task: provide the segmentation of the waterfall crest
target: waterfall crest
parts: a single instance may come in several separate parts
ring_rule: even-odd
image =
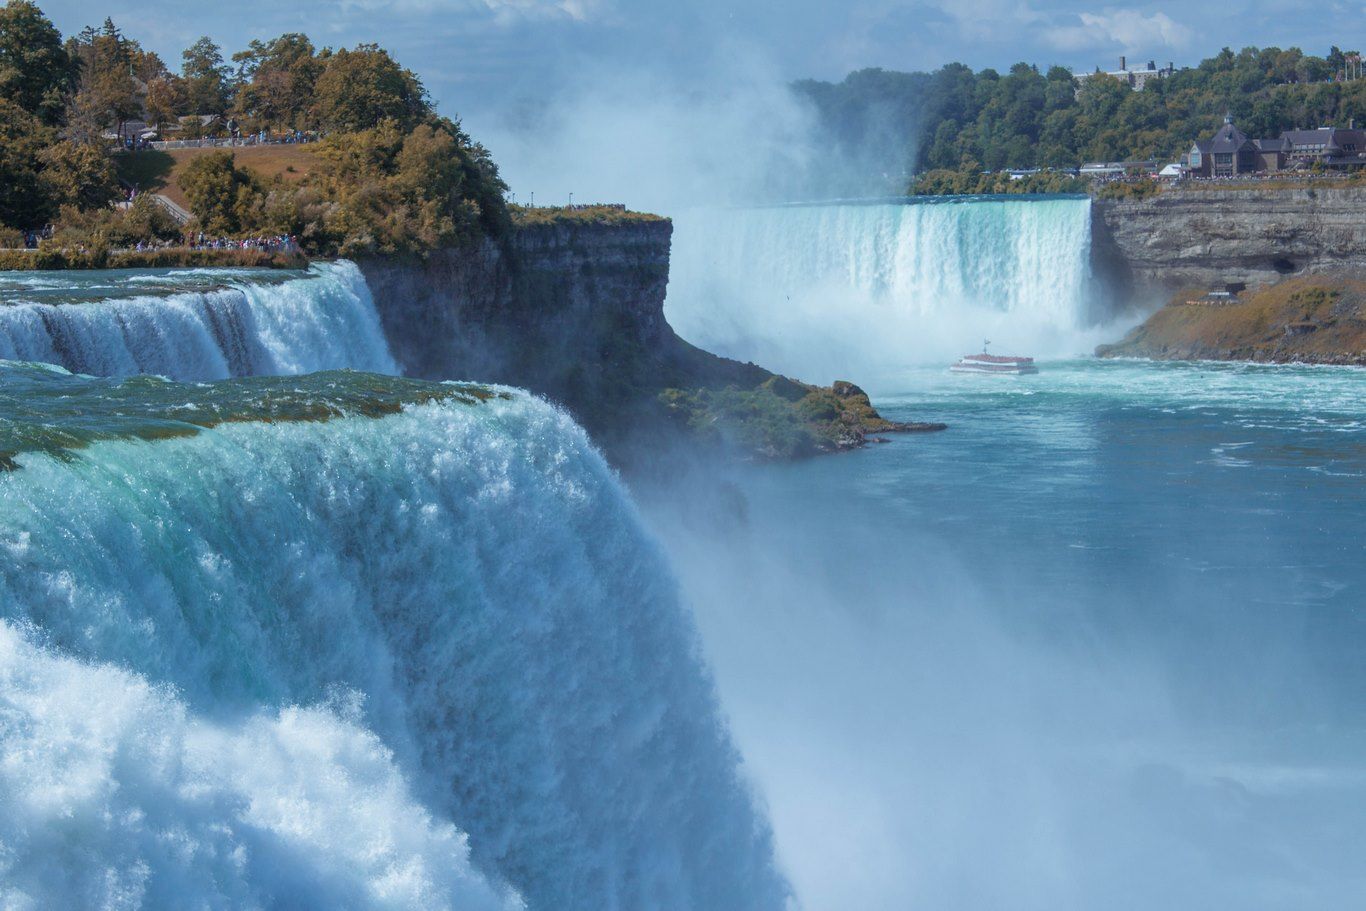
[[[104,376],[155,374],[181,380],[207,380],[256,375],[296,374],[343,367],[387,373],[397,373],[364,278],[352,262],[315,263],[306,273],[281,281],[278,276],[244,274],[242,270],[196,270],[184,289],[152,287],[137,274],[111,286],[88,287],[92,279],[75,275],[44,276],[40,289],[6,288],[6,304],[0,305],[0,359],[56,364],[76,373]]]

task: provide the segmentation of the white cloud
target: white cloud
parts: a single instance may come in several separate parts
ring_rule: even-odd
[[[1051,46],[1064,50],[1079,50],[1103,47],[1120,47],[1131,53],[1161,47],[1179,47],[1187,45],[1193,37],[1193,31],[1162,12],[1148,14],[1132,9],[1107,9],[1100,13],[1082,12],[1078,14],[1079,24],[1055,27],[1047,30],[1043,37]]]
[[[592,18],[602,5],[598,0],[481,0],[482,4],[498,17],[567,18],[584,23]]]
[[[606,6],[604,0],[343,0],[343,9],[357,9],[369,14],[377,10],[392,11],[396,10],[411,14],[485,14],[502,25],[531,20],[571,20],[577,22],[589,22]]]

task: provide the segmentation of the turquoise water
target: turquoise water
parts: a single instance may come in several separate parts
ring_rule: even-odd
[[[1366,891],[1366,833],[1366,565],[1366,372],[1348,368],[1081,361],[1046,361],[1037,377],[978,377],[927,369],[903,373],[900,393],[874,399],[887,417],[948,422],[944,434],[902,437],[846,456],[739,471],[713,509],[652,498],[650,510],[696,608],[738,740],[769,801],[782,858],[808,908],[1317,908],[1353,905]]]
[[[346,371],[189,384],[148,377],[84,378],[49,368],[0,364],[0,454],[10,453],[0,480],[0,906],[20,908],[392,908],[421,909],[782,908],[788,887],[773,867],[769,827],[749,791],[665,557],[642,529],[630,498],[584,433],[563,413],[528,394]]]
[[[71,461],[92,444],[108,440],[155,440],[195,435],[206,429],[232,423],[319,422],[350,416],[378,417],[399,412],[406,406],[446,400],[472,404],[493,397],[507,398],[508,392],[470,384],[448,383],[440,384],[352,371],[325,371],[301,376],[247,378],[232,382],[187,385],[152,376],[104,378],[72,374],[53,365],[0,361],[0,466],[11,470],[47,454]]]
[[[307,278],[311,273],[307,270],[285,270],[230,268],[199,268],[195,269],[127,269],[12,272],[0,272],[0,302],[61,304],[105,301],[218,290],[243,284],[270,286]]]

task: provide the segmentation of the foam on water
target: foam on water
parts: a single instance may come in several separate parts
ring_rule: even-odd
[[[237,270],[194,270],[187,274],[100,273],[55,281],[23,275],[8,278],[0,290],[0,358],[57,364],[73,372],[105,376],[156,374],[186,381],[254,375],[293,374],[345,367],[389,373],[397,373],[365,280],[353,262],[319,263],[289,280]]]
[[[0,804],[0,865],[7,906],[501,907],[508,882],[533,909],[780,908],[787,889],[773,866],[769,831],[742,779],[674,582],[610,470],[566,416],[523,394],[479,404],[432,403],[379,419],[341,418],[322,423],[233,423],[157,443],[107,439],[61,457],[25,452],[0,480],[0,775],[9,798]]]
[[[517,896],[491,884],[471,866],[466,836],[416,802],[392,752],[373,734],[329,708],[282,708],[219,722],[195,713],[169,688],[108,664],[73,660],[33,646],[11,625],[0,621],[0,787],[7,796],[0,822],[0,901],[6,908],[183,907],[343,907],[505,909],[523,907]]]

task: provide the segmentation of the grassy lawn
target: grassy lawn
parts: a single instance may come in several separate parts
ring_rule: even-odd
[[[115,161],[120,177],[143,190],[163,194],[182,207],[189,209],[189,204],[179,183],[179,176],[192,158],[216,150],[207,148],[166,151],[151,150],[116,154]],[[314,145],[272,145],[230,149],[238,166],[251,170],[268,183],[278,176],[289,182],[301,181],[317,164]]]

